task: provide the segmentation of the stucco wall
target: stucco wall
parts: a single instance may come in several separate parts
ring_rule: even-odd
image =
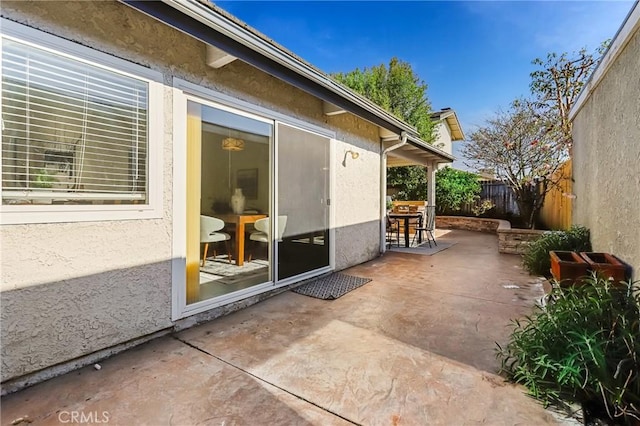
[[[613,253],[633,266],[636,280],[640,275],[640,186],[640,55],[640,31],[637,30],[576,116],[573,123],[574,155],[573,179],[575,196],[573,215],[573,223],[587,226],[591,231],[593,250]]]
[[[350,129],[349,133],[339,130],[336,137],[338,141],[335,146],[332,167],[334,167],[334,191],[335,211],[336,269],[339,270],[372,259],[380,254],[380,145],[371,141],[378,139],[378,129],[349,114],[330,117],[328,122],[340,129]],[[352,159],[351,155],[344,155],[349,149],[359,153],[358,159]]]
[[[172,158],[172,79],[177,77],[316,125],[336,130],[338,139],[332,164],[335,179],[334,188],[336,267],[340,269],[378,256],[379,242],[379,151],[377,127],[349,115],[328,117],[323,114],[321,101],[237,60],[221,69],[213,69],[205,65],[205,45],[117,2],[6,2],[2,3],[2,16],[162,72],[164,76],[166,126],[163,144],[164,216],[158,220],[147,220],[25,225],[5,225],[0,228],[2,299],[2,381],[34,371],[171,326]],[[360,157],[341,166],[346,149],[358,150]]]
[[[452,137],[450,129],[445,120],[442,120],[437,123],[435,130],[437,136],[432,144],[446,153],[452,154]]]
[[[442,120],[437,123],[435,129],[437,137],[433,143],[433,145],[447,153],[452,154],[453,150],[453,146],[452,137],[450,129],[445,120]],[[437,169],[440,169],[451,166],[451,164],[439,164]]]

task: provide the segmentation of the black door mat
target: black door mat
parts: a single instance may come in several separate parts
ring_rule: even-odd
[[[327,276],[324,276],[295,288],[291,291],[304,295],[325,300],[334,300],[355,289],[371,281],[371,279],[347,275],[340,273],[334,273]]]

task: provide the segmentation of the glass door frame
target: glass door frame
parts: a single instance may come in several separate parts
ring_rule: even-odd
[[[186,288],[187,210],[187,102],[192,101],[208,107],[216,108],[256,120],[271,124],[273,128],[272,142],[269,151],[270,170],[269,175],[269,183],[271,190],[269,206],[271,217],[278,217],[278,163],[277,159],[278,139],[277,125],[280,123],[327,138],[329,142],[329,199],[333,199],[335,184],[335,132],[311,124],[288,116],[179,79],[174,79],[173,98],[173,142],[172,210],[173,222],[172,269],[172,316],[173,321],[235,302],[278,288],[288,286],[300,281],[335,270],[335,230],[333,226],[335,214],[335,203],[329,203],[329,265],[278,281],[278,251],[274,243],[269,244],[269,253],[271,265],[271,281],[260,284],[215,298],[187,304]],[[270,221],[271,235],[275,235],[276,221]]]

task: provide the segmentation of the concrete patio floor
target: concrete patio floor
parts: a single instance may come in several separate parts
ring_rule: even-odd
[[[95,424],[134,425],[331,425],[354,424],[379,425],[512,425],[579,424],[547,410],[523,393],[523,389],[506,383],[496,373],[495,342],[505,342],[509,334],[509,319],[531,312],[531,306],[543,293],[541,281],[523,272],[519,256],[498,254],[496,236],[466,231],[439,231],[438,241],[456,243],[451,247],[432,256],[387,252],[384,256],[342,272],[373,279],[369,283],[334,301],[319,300],[288,291],[251,307],[199,326],[161,338],[102,361],[100,370],[87,367],[2,398],[2,425],[27,415],[32,424],[58,424],[90,419]]]

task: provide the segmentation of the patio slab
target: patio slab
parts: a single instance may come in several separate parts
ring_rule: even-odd
[[[238,312],[135,348],[102,362],[102,369],[85,368],[2,398],[2,425],[26,415],[37,424],[60,424],[70,412],[97,416],[108,412],[109,424],[223,424],[316,425],[365,424],[369,425],[470,424],[514,425],[519,424],[579,424],[547,410],[525,395],[522,388],[505,383],[496,373],[495,342],[505,342],[509,334],[509,319],[531,312],[532,303],[543,294],[541,282],[522,271],[519,256],[498,254],[496,236],[465,231],[439,232],[438,241],[456,241],[455,246],[431,256],[389,252],[379,258],[343,272],[374,280],[334,301],[319,300],[289,291]]]

